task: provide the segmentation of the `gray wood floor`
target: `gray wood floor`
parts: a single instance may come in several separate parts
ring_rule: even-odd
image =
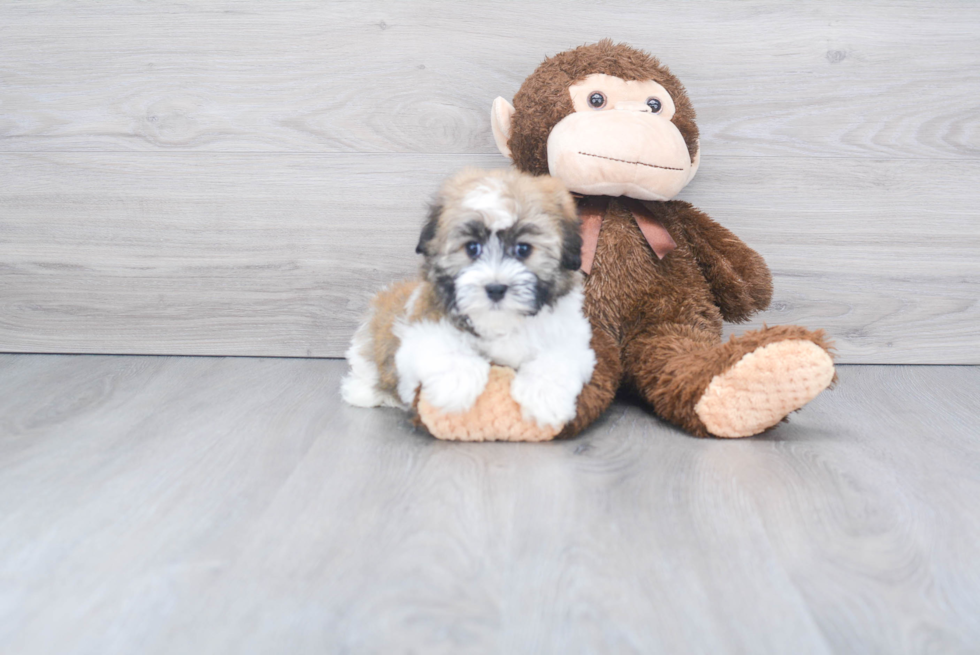
[[[627,403],[617,403],[597,425],[575,440],[534,445],[442,443],[414,430],[399,411],[350,409],[338,400],[341,361],[285,359],[0,355],[0,651],[7,653],[733,653],[977,653],[980,642],[980,367],[841,366],[841,385],[762,438],[730,441],[689,438]]]
[[[659,55],[685,83],[699,114],[703,153],[700,173],[682,194],[763,253],[775,273],[775,303],[756,323],[797,323],[830,331],[844,363],[980,363],[980,72],[980,4],[967,0],[837,3],[788,0],[709,2],[555,0],[436,2],[432,0],[295,2],[217,0],[125,2],[32,0],[0,2],[0,351],[234,355],[341,356],[370,295],[383,283],[415,273],[414,244],[428,198],[442,177],[466,165],[505,167],[490,138],[489,106],[495,96],[511,97],[544,56],[607,36]]]

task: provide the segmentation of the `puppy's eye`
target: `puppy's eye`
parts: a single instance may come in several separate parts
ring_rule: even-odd
[[[589,95],[589,103],[593,108],[598,109],[602,108],[606,102],[606,97],[600,92],[596,91]]]
[[[475,259],[480,256],[482,250],[482,246],[479,242],[475,241],[469,241],[465,246],[466,253],[472,258]]]
[[[653,113],[659,113],[662,108],[662,104],[660,100],[656,98],[652,97],[645,102],[650,108]]]
[[[515,254],[517,258],[521,259],[525,259],[530,256],[533,248],[530,244],[524,243],[518,243],[515,247]]]

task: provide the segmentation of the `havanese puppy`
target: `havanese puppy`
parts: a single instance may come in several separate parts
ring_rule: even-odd
[[[535,177],[512,170],[464,171],[446,181],[437,196],[416,248],[424,257],[420,279],[397,283],[380,292],[373,301],[369,316],[357,331],[347,355],[351,370],[342,383],[342,396],[350,405],[412,407],[419,392],[435,407],[449,413],[468,411],[486,386],[491,364],[507,365],[516,371],[510,391],[525,417],[542,425],[559,426],[575,417],[577,396],[592,374],[596,358],[590,347],[591,328],[583,312],[583,278],[580,269],[581,240],[575,202],[559,180],[547,176]]]

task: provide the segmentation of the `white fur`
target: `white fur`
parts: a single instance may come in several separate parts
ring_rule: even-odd
[[[377,390],[378,372],[373,362],[364,355],[369,337],[367,321],[358,329],[347,355],[351,370],[342,383],[342,396],[350,404],[363,407],[386,406],[410,407],[418,387],[432,405],[446,412],[462,412],[471,408],[486,386],[491,363],[512,367],[517,371],[510,394],[521,407],[525,418],[543,425],[558,426],[571,420],[576,415],[576,399],[593,372],[596,357],[590,347],[591,328],[582,311],[583,293],[577,288],[533,316],[516,316],[510,312],[494,312],[497,322],[477,315],[474,327],[480,332],[480,337],[457,329],[447,320],[396,323],[394,330],[401,343],[394,360],[399,380],[398,399]]]
[[[494,231],[506,229],[513,225],[517,217],[513,211],[508,210],[509,203],[503,198],[501,183],[497,180],[489,179],[484,183],[472,190],[464,197],[462,205],[467,208],[480,213],[486,218],[487,226]]]
[[[399,402],[388,394],[379,390],[378,385],[379,377],[376,365],[365,353],[370,345],[369,316],[355,333],[350,347],[345,354],[350,367],[350,372],[344,378],[341,384],[341,394],[343,399],[351,405],[362,407],[391,406],[402,406]]]
[[[396,326],[396,333],[402,341],[396,357],[400,395],[403,402],[410,405],[419,384],[427,400],[434,406],[448,412],[468,411],[485,387],[491,363],[512,367],[517,371],[510,393],[520,406],[525,417],[542,425],[558,426],[571,420],[576,415],[576,398],[591,377],[596,358],[590,347],[591,328],[582,311],[582,289],[577,288],[534,316],[516,316],[508,312],[493,312],[500,317],[497,322],[480,321],[481,316],[470,316],[481,337],[455,329],[447,320]]]
[[[479,314],[491,314],[497,318],[510,322],[523,320],[524,315],[533,313],[536,309],[535,288],[538,279],[523,263],[512,257],[507,257],[499,238],[495,235],[484,245],[484,249],[479,258],[463,270],[455,279],[455,297],[458,310],[473,319]],[[509,286],[503,298],[497,302],[491,301],[486,292],[486,286],[493,283],[499,283]]]
[[[511,387],[511,396],[521,406],[524,416],[542,425],[558,426],[571,420],[576,415],[576,400],[582,388],[591,378],[595,363],[595,356],[590,346],[591,328],[582,311],[583,294],[579,287],[558,300],[554,305],[514,325],[512,329],[491,334],[480,340],[480,348],[493,362],[515,368],[516,375]]]
[[[398,375],[398,394],[404,403],[411,404],[419,384],[426,399],[435,407],[451,413],[467,411],[486,387],[491,363],[474,348],[472,336],[455,328],[447,319],[438,322],[426,321],[415,323],[395,323],[394,334],[399,337],[400,345],[395,357],[395,364]]]

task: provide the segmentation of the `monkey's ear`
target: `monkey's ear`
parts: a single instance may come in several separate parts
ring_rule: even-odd
[[[428,244],[435,236],[437,230],[439,217],[443,209],[442,203],[437,201],[431,204],[428,217],[421,231],[420,237],[416,249],[416,253],[426,255],[427,253],[426,248]]]
[[[512,154],[508,144],[509,139],[511,135],[511,119],[516,109],[502,97],[497,97],[493,102],[491,112],[491,126],[494,139],[499,151],[507,158],[512,159]]]

